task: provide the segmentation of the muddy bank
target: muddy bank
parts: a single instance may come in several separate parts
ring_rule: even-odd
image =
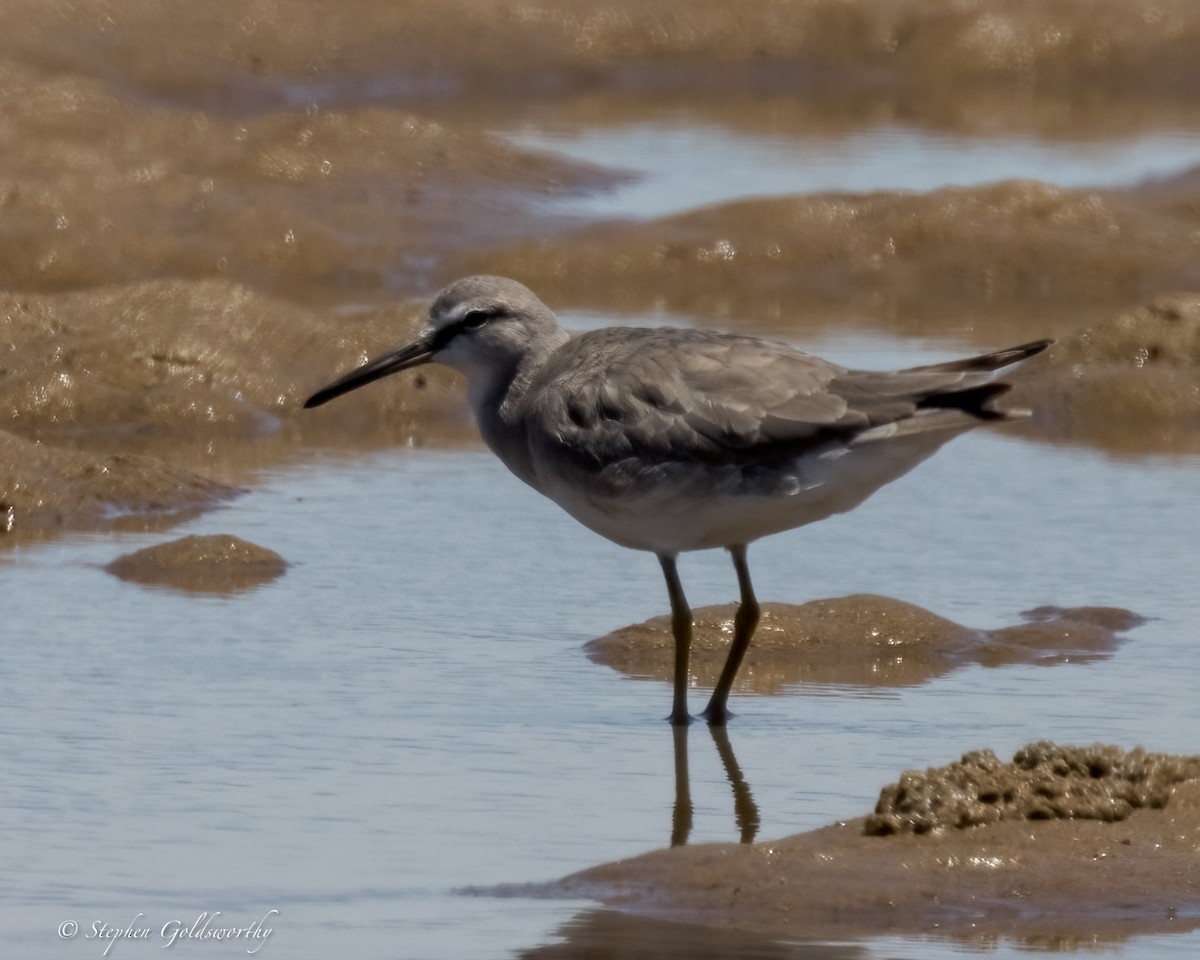
[[[150,586],[164,586],[195,593],[228,594],[240,593],[277,579],[285,573],[288,563],[276,552],[228,534],[189,536],[122,555],[106,565],[105,570],[121,579]]]
[[[437,439],[440,444],[476,441],[463,403],[461,385],[445,371],[430,369],[392,390],[378,390],[300,417],[302,399],[332,376],[405,339],[420,321],[420,310],[402,305],[347,315],[334,324],[325,316],[226,281],[165,280],[57,294],[0,294],[6,348],[0,361],[0,502],[13,508],[0,547],[67,529],[163,527],[235,495],[235,486],[254,482],[260,470],[296,456],[303,445],[358,450]]]
[[[87,433],[118,447],[133,441],[152,449],[156,437],[165,444],[254,441],[285,431],[294,420],[294,432],[307,431],[308,439],[336,443],[336,436],[350,430],[360,442],[379,430],[378,443],[408,442],[421,424],[453,434],[463,414],[454,401],[462,392],[446,371],[432,370],[408,379],[404,390],[374,390],[365,404],[350,396],[335,407],[298,416],[305,397],[335,374],[407,339],[421,321],[423,305],[363,311],[337,320],[225,281],[190,282],[166,280],[53,295],[0,293],[7,349],[0,372],[0,425],[29,436],[72,437]]]
[[[39,72],[0,59],[0,108],[6,164],[0,180],[0,289],[54,291],[167,277],[231,279],[296,301],[329,304],[382,301],[430,284],[430,275],[449,252],[527,235],[536,228],[529,200],[613,181],[613,176],[578,163],[514,150],[495,138],[401,110],[288,111],[233,118],[197,111],[177,111],[120,96],[93,79]]]
[[[26,439],[0,429],[0,549],[70,529],[156,529],[176,523],[237,495],[237,489],[152,457],[120,453],[98,454],[66,449]]]
[[[599,83],[604,71],[637,64],[639,84],[570,103],[575,123],[619,123],[646,116],[642,93],[662,92],[686,66],[748,62],[794,96],[806,83],[776,60],[816,58],[821,80],[810,99],[845,117],[834,77],[844,72],[874,112],[856,115],[843,129],[915,122],[862,87],[885,64],[955,74],[965,69],[1009,78],[1013,71],[1098,92],[1081,68],[1093,60],[1120,90],[1150,89],[1159,103],[1172,53],[1200,33],[1200,12],[1179,0],[1148,18],[1112,0],[1099,12],[1093,3],[949,5],[814,2],[733,12],[724,5],[660,4],[654,11],[463,2],[453,16],[441,5],[392,5],[356,0],[352,13],[222,4],[199,15],[136,3],[37,4],[12,0],[0,52],[0,112],[5,118],[0,288],[49,291],[162,277],[227,278],[306,304],[376,303],[430,291],[454,276],[479,269],[513,275],[562,304],[629,312],[660,308],[712,320],[793,329],[811,312],[830,324],[865,317],[935,333],[940,322],[962,327],[964,310],[992,310],[999,300],[1048,320],[1079,303],[1135,303],[1167,290],[1195,288],[1195,187],[1150,203],[1137,192],[1075,192],[1024,184],[919,197],[826,195],[801,200],[735,204],[613,232],[584,229],[550,248],[511,246],[516,240],[556,236],[564,227],[531,202],[613,183],[621,174],[513,148],[496,136],[494,66],[531,85],[515,101],[535,101],[562,68]],[[761,86],[750,109],[695,90],[691,78],[688,116],[744,130],[752,115],[776,133],[828,129],[822,107],[763,107]],[[1080,136],[1086,112],[1068,110],[1046,125],[1048,136]],[[952,100],[987,124],[997,115],[952,84]],[[433,58],[440,97],[404,96],[422,88]],[[321,101],[341,86],[375,102]],[[227,98],[253,108],[229,115],[214,106]]]
[[[773,842],[753,844],[711,844],[670,849],[584,871],[541,891],[558,895],[589,896],[608,906],[660,918],[797,938],[842,938],[897,933],[936,935],[981,942],[1000,937],[1035,943],[1080,944],[1141,934],[1193,930],[1200,919],[1200,883],[1195,870],[1195,850],[1200,841],[1200,783],[1195,778],[1195,758],[1189,758],[1185,781],[1172,787],[1164,807],[1134,809],[1117,823],[1096,819],[1007,820],[980,827],[876,836],[865,834],[863,817]]]
[[[1086,662],[1107,657],[1121,641],[1119,634],[1144,622],[1135,613],[1111,608],[1041,608],[1021,614],[1026,623],[994,630],[975,630],[955,623],[912,604],[886,597],[858,595],[799,604],[763,603],[763,615],[734,688],[739,693],[776,694],[802,683],[859,686],[903,686],[920,684],[969,664],[993,666],[1021,663],[1051,664]],[[584,645],[589,658],[635,678],[670,681],[673,676],[674,644],[669,617],[663,616],[616,631]],[[701,608],[694,612],[691,677],[703,687],[714,684],[728,652],[736,604]]]
[[[1014,55],[981,56],[980,45],[1046,46],[1029,62],[1047,63],[1096,95],[1072,58],[1088,49],[1111,78],[1118,64],[1156,57],[1151,78],[1164,78],[1169,48],[1200,31],[1200,14],[1178,2],[1152,24],[1112,1],[1102,16],[1080,0],[1063,0],[1055,10],[1016,2],[1005,12],[959,5],[933,15],[915,1],[884,23],[877,4],[816,2],[744,16],[716,3],[703,8],[665,5],[656,14],[463,3],[459,19],[437,8],[358,1],[350,14],[273,8],[162,14],[154,4],[92,2],[79,5],[8,3],[10,31],[0,46],[0,103],[6,164],[0,183],[0,289],[51,291],[166,277],[231,279],[299,302],[325,305],[375,303],[426,292],[476,267],[517,276],[563,304],[627,311],[660,307],[708,319],[792,328],[810,311],[836,322],[865,315],[890,323],[961,322],[965,303],[1017,300],[1015,312],[1056,316],[1077,300],[1134,303],[1167,290],[1195,287],[1195,190],[1145,208],[1137,193],[1076,193],[1026,185],[921,198],[820,196],[804,202],[739,205],[612,233],[581,231],[550,256],[512,243],[556,236],[565,225],[530,204],[616,182],[621,174],[514,148],[496,135],[495,84],[484,79],[507,34],[522,56],[500,58],[533,86],[518,103],[553,85],[554,65],[537,60],[541,48],[587,65],[585,75],[623,63],[669,62],[669,70],[644,72],[638,90],[663,91],[685,56],[704,64],[750,61],[787,88],[785,105],[731,104],[689,86],[688,116],[745,130],[752,116],[773,133],[822,131],[845,112],[823,60],[814,106],[788,107],[802,81],[771,60],[774,43],[818,45],[871,104],[841,129],[915,123],[910,114],[861,89],[875,67],[836,41],[856,39],[896,63],[900,47],[921,51],[913,63],[944,66],[957,60],[939,32],[963,36],[963,64],[1004,64]],[[646,116],[645,101],[617,93],[570,102],[575,122],[619,123]],[[451,77],[433,103],[400,95],[423,84],[389,80],[398,69],[416,72],[432,50]],[[1047,136],[1080,136],[1087,119],[1071,109],[1047,124]],[[229,83],[229,97],[249,107],[232,116],[213,106],[210,86]],[[361,93],[385,89],[372,103],[321,100],[340,85]],[[953,85],[953,100],[987,124],[996,114]],[[273,85],[287,95],[261,102],[254,92]],[[919,24],[936,32],[927,44],[914,39]],[[438,45],[443,31],[454,31],[456,42]],[[929,303],[934,283],[949,285]]]
[[[1049,439],[1069,438],[1074,441],[1129,455],[1164,451],[1193,452],[1200,450],[1200,294],[1161,297],[1148,305],[1124,312],[1067,336],[1049,350],[1036,370],[1014,372],[1018,396],[1037,411],[1031,426],[1035,434]]]
[[[230,109],[340,100],[395,100],[426,103],[446,100],[521,101],[603,89],[630,96],[666,89],[709,96],[735,89],[760,96],[780,93],[897,103],[907,117],[971,117],[976,124],[995,123],[1005,112],[972,110],[973,97],[990,90],[1019,90],[1058,100],[1058,117],[1110,104],[1108,110],[1130,116],[1132,103],[1172,104],[1187,115],[1200,72],[1193,54],[1200,42],[1200,17],[1190,0],[1165,0],[1149,10],[1117,0],[1011,0],[1004,4],[813,0],[793,4],[766,0],[737,5],[657,0],[653,3],[518,3],[506,0],[407,3],[400,7],[371,0],[348,0],[333,10],[313,0],[280,6],[217,0],[201,9],[170,10],[145,2],[7,0],[6,35],[0,53],[46,70],[74,69],[161,101]]]
[[[795,336],[824,334],[852,328],[935,336],[968,336],[981,344],[1065,333],[1111,311],[1113,304],[1136,304],[1155,295],[1200,287],[1200,174],[1193,172],[1151,187],[1110,190],[1074,190],[1026,180],[919,193],[823,194],[737,201],[658,220],[591,225],[565,235],[461,259],[455,272],[491,272],[520,278],[555,306],[676,314],[720,325],[742,324]]]

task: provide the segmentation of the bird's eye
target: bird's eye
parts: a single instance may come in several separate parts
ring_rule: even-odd
[[[467,313],[462,320],[462,327],[466,330],[476,330],[482,328],[492,319],[492,315],[482,310],[475,310]]]

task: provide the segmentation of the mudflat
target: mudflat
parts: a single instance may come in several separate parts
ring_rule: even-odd
[[[1017,374],[1011,400],[1035,412],[1017,431],[1039,443],[1084,445],[1123,458],[1200,452],[1200,168],[1130,185],[1082,188],[1026,179],[918,192],[824,192],[734,200],[647,220],[586,220],[556,212],[553,201],[619,187],[629,173],[515,146],[503,133],[540,120],[602,130],[678,117],[740,136],[825,134],[901,125],[934,134],[1092,141],[1195,126],[1200,8],[1193,0],[1007,0],[1003,3],[846,0],[615,3],[422,0],[165,5],[139,0],[6,0],[0,59],[0,551],[79,529],[161,531],[235,497],[273,464],[397,445],[477,445],[458,380],[434,369],[306,414],[301,401],[331,376],[409,338],[432,291],[467,271],[513,275],[556,309],[673,317],[801,341],[846,331],[961,340],[980,349],[1049,336],[1059,343]],[[1192,928],[1199,913],[1200,790],[1187,760],[1184,775],[1118,818],[989,819],[984,825],[867,831],[871,815],[773,842],[682,847],[584,871],[551,888],[644,915],[799,937],[848,937],[895,931],[1059,943]],[[965,664],[1107,657],[1134,621],[1125,610],[1049,610],[990,633],[948,622],[901,600],[855,597],[834,608],[770,608],[747,668],[751,691],[768,694],[798,682],[898,685],[923,682]],[[232,532],[218,542],[179,542],[114,562],[117,575],[219,593],[279,577],[286,560]],[[662,675],[664,625],[651,623],[592,643],[592,657],[634,676]],[[772,641],[804,631],[840,652],[809,643],[806,659]],[[704,631],[719,639],[723,611],[706,612],[696,662],[706,669]],[[211,580],[211,563],[239,568]]]

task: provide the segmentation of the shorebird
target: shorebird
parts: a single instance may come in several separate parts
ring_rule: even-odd
[[[881,487],[906,473],[954,436],[980,423],[1008,419],[1025,411],[1002,412],[991,403],[1011,387],[992,379],[993,372],[1039,353],[1053,341],[1041,340],[986,355],[894,372],[854,371],[785,345],[752,337],[700,330],[609,327],[571,337],[534,293],[515,280],[473,275],[456,281],[435,296],[426,323],[411,343],[357,368],[310,396],[304,407],[312,408],[383,377],[435,361],[466,375],[469,401],[483,438],[510,471],[597,533],[623,546],[656,553],[666,580],[675,646],[672,724],[690,723],[686,700],[693,618],[677,571],[677,555],[686,551],[725,547],[732,558],[741,595],[728,656],[703,716],[712,726],[726,723],[730,690],[761,615],[747,564],[747,545],[764,536],[805,525],[854,508]]]

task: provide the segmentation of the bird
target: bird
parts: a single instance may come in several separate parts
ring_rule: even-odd
[[[722,727],[730,716],[728,697],[761,615],[746,557],[750,542],[852,510],[883,486],[910,471],[952,438],[981,423],[1009,420],[1030,411],[1001,411],[992,404],[1011,388],[992,373],[1038,354],[1054,341],[1041,340],[970,358],[888,372],[851,370],[783,343],[705,329],[608,327],[571,336],[533,291],[512,278],[468,275],[438,291],[414,340],[345,374],[311,395],[303,406],[310,409],[389,375],[435,361],[465,375],[469,405],[485,442],[516,477],[555,502],[580,523],[621,546],[656,554],[666,582],[674,643],[673,699],[669,721],[678,727],[693,721],[686,704],[693,619],[676,566],[679,553],[724,547],[732,559],[740,595],[729,653],[701,718]]]

